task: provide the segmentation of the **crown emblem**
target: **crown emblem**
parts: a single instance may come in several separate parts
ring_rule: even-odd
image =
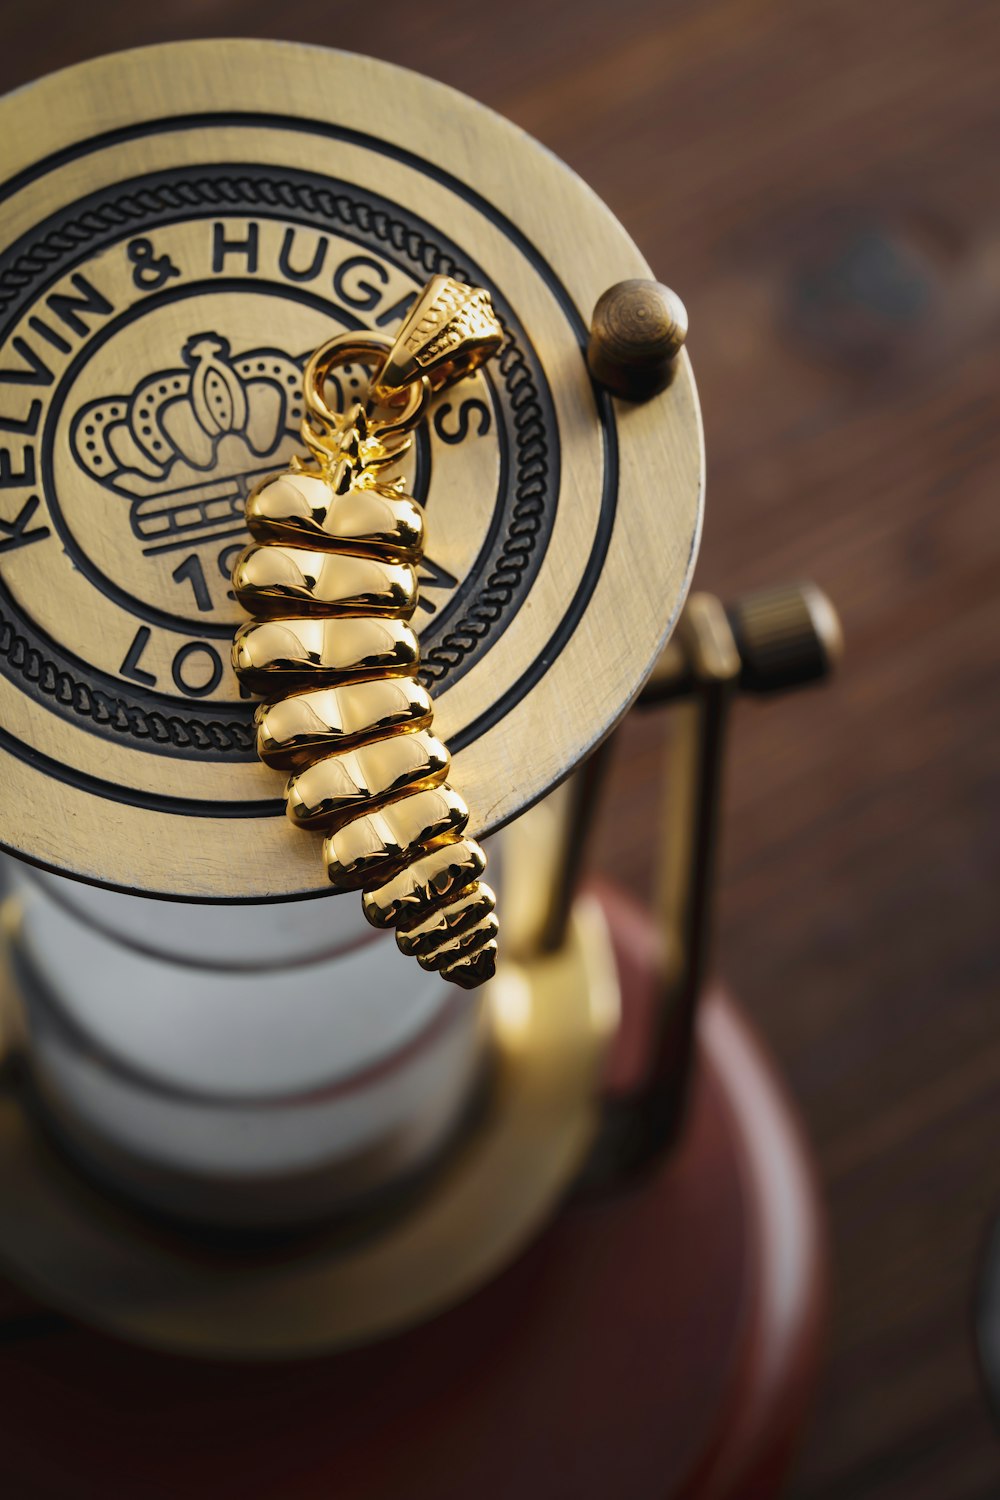
[[[129,500],[131,530],[146,555],[241,532],[245,526],[245,503],[248,492],[286,456],[288,440],[297,436],[302,413],[302,369],[306,357],[294,358],[275,348],[256,348],[234,357],[227,338],[208,330],[191,336],[180,352],[181,365],[148,374],[130,394],[110,395],[85,403],[72,419],[70,447],[79,466],[102,486]]]

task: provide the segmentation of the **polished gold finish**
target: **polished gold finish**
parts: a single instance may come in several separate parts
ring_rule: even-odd
[[[672,379],[678,355],[687,337],[688,321],[684,303],[671,289],[653,280],[634,278],[617,283],[604,292],[594,308],[588,346],[588,365],[594,378],[621,397],[634,401],[646,400],[665,389]]]
[[[250,549],[241,556],[233,575],[234,587],[240,596],[254,599],[254,612],[259,618],[287,616],[290,609],[298,613],[322,616],[335,606],[339,618],[379,616],[409,620],[417,603],[417,575],[413,565],[390,564],[371,556],[334,555],[293,548],[266,545]]]
[[[400,563],[417,562],[423,550],[424,524],[420,508],[408,497],[375,489],[363,489],[335,496],[323,475],[294,470],[276,477],[249,495],[245,517],[251,534],[262,542],[286,540],[310,548],[322,548],[330,539],[355,542],[368,555]],[[336,499],[336,533],[333,529],[333,512]]]
[[[364,893],[365,914],[372,925],[382,928],[401,926],[404,932],[412,925],[417,925],[425,911],[434,904],[435,897],[453,897],[469,888],[485,872],[486,860],[481,847],[470,839],[443,844],[419,862],[406,868],[380,888]],[[487,901],[492,896],[486,887]]]
[[[502,329],[493,310],[489,295],[483,290],[466,286],[446,276],[435,276],[427,285],[404,322],[372,390],[376,399],[390,399],[398,391],[423,377],[435,391],[470,373],[498,351],[502,340]]]
[[[228,902],[328,896],[330,884],[310,839],[288,837],[275,776],[255,755],[252,710],[226,657],[242,611],[231,595],[231,563],[245,544],[246,494],[302,448],[297,410],[305,358],[338,326],[392,338],[430,275],[475,266],[505,324],[503,352],[441,395],[400,470],[419,506],[366,492],[350,524],[386,562],[412,563],[425,510],[429,529],[412,628],[435,703],[435,733],[452,750],[452,778],[470,808],[469,834],[479,840],[505,826],[570,773],[623,715],[675,624],[697,556],[702,506],[702,433],[693,373],[682,349],[664,396],[627,408],[592,381],[583,353],[593,306],[608,285],[652,271],[624,228],[575,174],[517,128],[458,92],[388,64],[332,50],[246,39],[177,42],[94,59],[0,99],[4,331],[0,346],[0,450],[10,483],[0,486],[0,775],[4,788],[2,845],[55,872],[156,896]],[[322,508],[304,474],[283,500],[282,545],[322,552]],[[337,528],[347,534],[346,497],[340,497]]]
[[[379,377],[389,361],[394,359],[399,340],[371,331],[362,334],[346,333],[329,338],[310,358],[304,374],[306,413],[302,422],[302,436],[320,461],[330,452],[330,436],[336,432],[342,440],[344,455],[351,458],[358,473],[390,467],[400,452],[408,445],[406,435],[426,412],[431,386],[416,369],[406,383],[385,388]],[[367,430],[344,424],[345,415],[327,405],[326,384],[337,368],[355,361],[370,362],[375,356],[376,378],[369,391],[368,407],[380,411]],[[471,352],[466,372],[456,366],[456,379],[474,368]]]
[[[193,1253],[190,1238],[129,1209],[96,1188],[39,1132],[14,1085],[17,1070],[0,1083],[0,1201],[17,1209],[0,1215],[0,1260],[46,1302],[122,1338],[186,1355],[263,1360],[329,1352],[387,1336],[432,1317],[490,1280],[525,1247],[557,1209],[600,1127],[599,1078],[606,1049],[619,1021],[618,982],[603,914],[596,900],[580,900],[560,953],[515,963],[506,958],[484,999],[489,1080],[473,1125],[417,1193],[377,1207],[372,1218],[316,1231],[300,1242],[282,1240],[275,1250],[199,1242]],[[0,1027],[15,994],[14,970],[0,931]],[[534,869],[516,862],[511,881],[541,898]]]
[[[411,791],[437,786],[446,779],[451,759],[442,743],[424,731],[415,731],[365,745],[355,751],[329,755],[329,744],[320,752],[327,755],[290,778],[286,790],[288,814],[297,826],[333,829],[353,820],[362,809]]]
[[[491,889],[477,881],[486,863],[478,846],[465,837],[469,806],[447,783],[451,756],[428,731],[432,714],[426,694],[393,696],[394,679],[412,680],[419,669],[419,644],[407,622],[416,608],[422,528],[417,507],[389,477],[427,408],[430,393],[466,376],[498,348],[503,335],[486,293],[436,276],[419,299],[394,341],[375,335],[340,334],[314,353],[305,370],[302,434],[310,456],[254,489],[247,503],[247,524],[259,542],[243,552],[232,570],[235,596],[256,621],[237,631],[232,656],[237,675],[254,693],[304,694],[303,710],[294,696],[267,703],[257,711],[259,753],[264,763],[296,766],[286,785],[286,807],[293,825],[326,833],[323,850],[328,876],[336,890],[364,890],[366,914],[375,925],[398,927],[400,947],[463,988],[479,985],[495,974],[498,928]],[[344,363],[375,360],[376,372],[366,402],[336,413],[327,403],[328,383]],[[405,870],[407,896],[397,901],[394,884]],[[420,929],[416,948],[403,939],[412,925]],[[317,689],[328,690],[317,713]],[[309,539],[310,550],[289,543]]]
[[[415,634],[401,620],[347,619],[335,623],[330,619],[270,620],[241,627],[233,646],[233,663],[243,683],[254,692],[264,694],[322,685],[346,686],[361,680],[415,673],[419,663],[419,648]]]
[[[310,690],[260,708],[257,713],[257,749],[263,763],[278,769],[291,769],[309,764],[332,746],[345,750],[363,744],[371,735],[429,728],[433,714],[430,696],[414,679],[405,679],[379,679],[351,684],[349,691],[336,688]]]

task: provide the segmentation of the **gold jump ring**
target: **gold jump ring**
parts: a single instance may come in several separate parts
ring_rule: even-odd
[[[353,361],[375,366],[372,386],[387,362],[394,341],[389,335],[373,332],[358,332],[348,331],[332,338],[312,355],[306,366],[304,378],[307,406],[324,422],[334,427],[340,415],[329,408],[325,398],[325,383],[334,370]],[[378,427],[381,434],[390,435],[409,430],[421,420],[432,394],[428,380],[420,377],[403,388],[407,400],[397,413],[390,402],[378,402],[379,406],[395,413],[389,420],[379,418]]]

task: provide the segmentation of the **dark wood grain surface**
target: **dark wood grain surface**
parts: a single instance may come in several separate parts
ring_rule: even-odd
[[[763,1029],[803,1110],[825,1180],[834,1244],[834,1321],[819,1405],[789,1492],[799,1500],[982,1500],[1000,1493],[1000,1451],[977,1380],[970,1329],[976,1276],[987,1227],[1000,1208],[1000,1005],[996,996],[1000,603],[1000,360],[1000,11],[993,0],[687,0],[605,4],[582,0],[477,6],[385,0],[377,9],[305,0],[292,8],[230,0],[138,6],[10,0],[0,10],[0,88],[101,51],[187,35],[275,34],[371,52],[452,82],[515,120],[578,169],[626,223],[660,276],[685,297],[706,422],[710,474],[707,528],[697,581],[724,594],[807,574],[828,589],[843,613],[849,651],[840,679],[826,691],[739,710],[735,727],[720,892],[717,963]],[[663,721],[650,716],[627,727],[596,856],[603,868],[639,891],[652,868],[648,810],[657,790]],[[47,1327],[15,1298],[9,1307],[38,1338]]]

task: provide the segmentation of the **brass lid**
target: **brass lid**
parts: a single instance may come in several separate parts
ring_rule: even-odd
[[[316,48],[243,40],[180,43],[117,54],[54,75],[0,101],[0,753],[4,790],[0,837],[8,849],[53,870],[121,888],[202,900],[256,900],[322,893],[325,877],[311,840],[288,827],[273,776],[254,756],[251,711],[229,666],[229,639],[243,616],[229,594],[229,565],[245,542],[241,508],[248,488],[296,451],[297,401],[305,358],[338,328],[396,329],[413,294],[438,271],[488,289],[508,335],[502,353],[438,400],[404,472],[427,515],[428,549],[416,622],[438,730],[455,754],[454,779],[472,807],[471,832],[485,835],[535,801],[592,749],[629,705],[668,636],[688,586],[700,530],[703,460],[698,402],[685,353],[668,390],[637,406],[615,400],[592,384],[585,356],[590,313],[608,285],[651,273],[623,229],[577,177],[512,125],[448,88],[382,63]]]

